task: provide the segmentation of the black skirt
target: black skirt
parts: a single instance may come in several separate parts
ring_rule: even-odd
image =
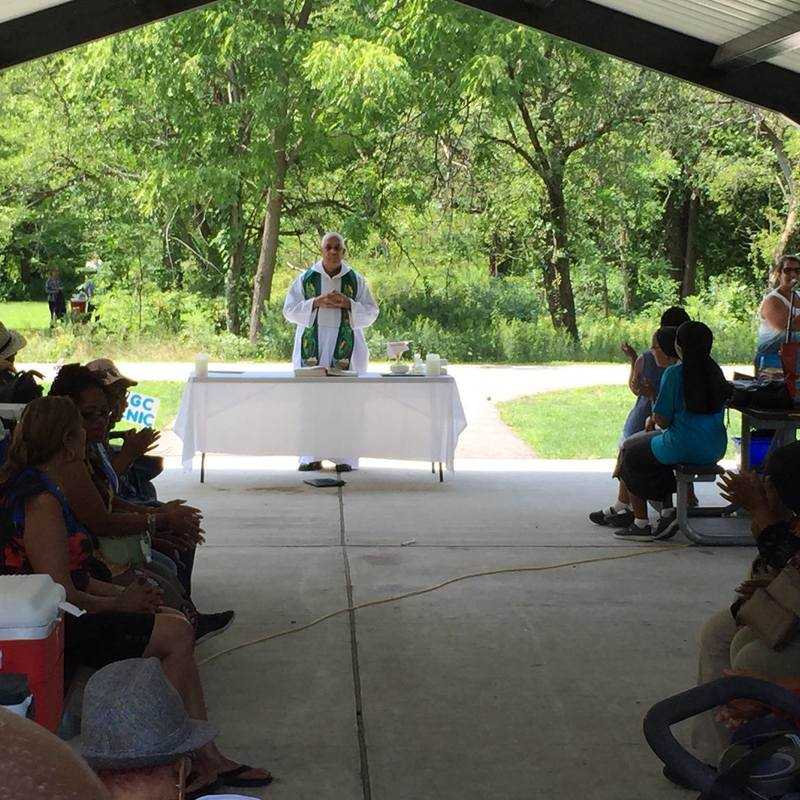
[[[152,634],[155,618],[153,614],[112,612],[114,613],[87,613],[78,618],[66,614],[65,629],[65,672],[68,680],[77,666],[87,666],[95,669],[99,669],[111,663],[127,659],[141,657],[146,649]]]
[[[631,493],[645,500],[664,502],[676,491],[676,483],[673,468],[658,461],[651,448],[651,438],[643,437],[620,450],[616,473]]]

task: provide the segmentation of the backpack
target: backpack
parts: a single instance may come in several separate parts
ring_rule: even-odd
[[[11,380],[0,385],[0,403],[9,403],[26,404],[35,399],[42,396],[43,390],[31,372],[24,371],[13,374]]]

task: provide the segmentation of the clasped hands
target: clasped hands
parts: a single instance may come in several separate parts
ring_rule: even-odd
[[[157,538],[173,546],[179,550],[186,550],[193,546],[204,543],[203,530],[201,526],[202,514],[198,509],[188,505],[182,500],[174,500],[162,506],[161,515],[167,519],[167,530],[163,532],[159,531]]]
[[[350,299],[340,292],[334,291],[321,295],[315,298],[312,304],[313,308],[331,308],[350,309],[351,305]]]

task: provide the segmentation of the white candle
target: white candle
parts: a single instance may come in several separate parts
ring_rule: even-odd
[[[203,379],[207,378],[208,374],[209,356],[204,353],[198,353],[195,357],[195,377],[198,378]]]

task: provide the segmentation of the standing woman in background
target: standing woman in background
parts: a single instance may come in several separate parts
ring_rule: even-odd
[[[762,301],[760,308],[760,325],[758,333],[757,358],[769,355],[777,355],[786,338],[787,326],[792,332],[792,339],[796,338],[800,311],[800,295],[795,289],[800,272],[800,255],[787,255],[782,258],[771,274],[770,281],[772,288]],[[794,296],[794,307],[793,318],[789,327],[789,316]]]
[[[60,272],[58,267],[53,267],[50,271],[50,275],[45,284],[45,290],[47,297],[51,318],[51,323],[66,316],[66,305],[64,295],[64,288],[63,283],[60,277]]]

